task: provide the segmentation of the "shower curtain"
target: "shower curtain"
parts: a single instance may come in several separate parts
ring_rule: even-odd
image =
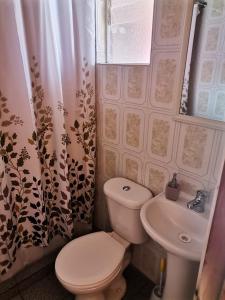
[[[0,7],[0,169],[0,275],[5,274],[12,266],[16,259],[16,255],[19,248],[35,246],[46,247],[54,236],[60,235],[64,238],[71,238],[74,228],[79,223],[91,223],[92,219],[95,179],[95,136],[96,132],[95,117],[95,65],[94,0],[0,0]]]

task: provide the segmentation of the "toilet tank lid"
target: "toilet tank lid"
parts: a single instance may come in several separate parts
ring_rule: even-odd
[[[143,204],[152,197],[152,194],[150,190],[149,190],[143,186],[132,181],[128,179],[120,177],[116,178],[112,178],[105,182],[104,187],[104,192],[107,197],[112,199],[122,205],[131,209],[140,209]]]

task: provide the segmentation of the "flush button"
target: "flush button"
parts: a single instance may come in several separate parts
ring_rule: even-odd
[[[129,191],[130,190],[130,186],[123,186],[123,191]]]
[[[190,243],[191,241],[191,237],[186,233],[181,233],[179,234],[179,238],[182,242],[186,243]]]

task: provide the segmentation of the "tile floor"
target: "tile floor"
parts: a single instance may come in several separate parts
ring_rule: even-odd
[[[17,281],[10,280],[6,283],[0,284],[0,300],[72,300],[75,298],[61,286],[56,277],[54,273],[54,265],[52,264],[38,271],[34,274],[26,278],[19,282]],[[153,288],[154,284],[150,281],[141,273],[137,269],[132,266],[130,266],[126,269],[124,274],[126,278],[128,287],[127,292],[123,300],[149,300],[152,288]]]

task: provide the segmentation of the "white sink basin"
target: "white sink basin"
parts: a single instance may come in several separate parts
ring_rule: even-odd
[[[201,253],[207,225],[207,220],[204,216],[193,211],[187,208],[185,203],[174,202],[166,199],[164,194],[161,194],[145,203],[141,210],[141,221],[147,233],[157,242],[169,252],[189,260],[196,261],[200,261]]]

